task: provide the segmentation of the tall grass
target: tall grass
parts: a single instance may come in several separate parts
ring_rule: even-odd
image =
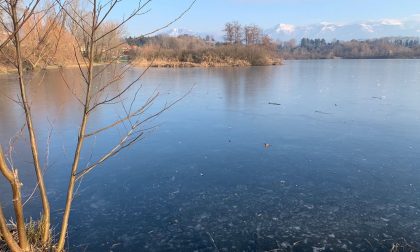
[[[207,42],[198,38],[190,37],[171,38],[167,37],[160,40],[153,40],[139,47],[135,47],[131,52],[131,56],[134,60],[157,61],[188,63],[198,64],[219,65],[227,64],[228,65],[243,65],[256,66],[269,65],[276,62],[280,64],[280,58],[276,50],[260,45],[251,45],[247,46],[240,44],[236,45],[228,44],[216,44]]]

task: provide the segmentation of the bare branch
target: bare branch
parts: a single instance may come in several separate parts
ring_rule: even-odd
[[[0,43],[0,49],[1,49],[9,43],[16,35],[20,30],[24,24],[28,21],[34,12],[36,8],[40,2],[40,0],[36,0],[33,6],[31,8],[32,3],[28,6],[21,18],[18,20],[20,21],[18,26],[16,27],[15,28],[11,34],[9,34],[8,38],[5,39],[1,45]],[[8,14],[11,15],[11,12]]]
[[[97,42],[102,39],[109,34],[116,30],[120,28],[126,23],[133,18],[133,17],[138,15],[141,10],[151,2],[151,0],[147,0],[146,3],[142,4],[141,5],[141,1],[139,2],[139,6],[126,18],[121,21],[117,26],[100,36],[93,41],[96,42]],[[104,21],[107,15],[98,23],[100,24]],[[94,28],[97,29],[98,25]],[[110,8],[109,13],[111,10]]]
[[[170,22],[163,26],[156,29],[152,31],[142,35],[142,37],[145,37],[153,34],[167,28],[179,20],[188,12],[189,12],[197,1],[198,0],[194,0],[187,9],[183,12],[176,18]]]
[[[151,67],[153,63],[153,60],[149,65],[135,80],[130,83],[121,91],[117,94],[111,98],[108,99],[108,98],[100,102],[93,105],[88,111],[88,113],[90,113],[98,107],[105,104],[109,104],[123,95],[134,85],[140,80]]]
[[[189,91],[180,98],[169,104],[165,104],[165,106],[159,111],[149,116],[145,119],[141,121],[137,121],[136,123],[132,125],[130,130],[127,133],[120,141],[117,145],[104,155],[97,161],[88,167],[76,174],[76,181],[86,175],[99,165],[106,161],[108,159],[114,156],[124,149],[128,147],[139,140],[144,134],[145,130],[139,130],[139,127],[145,123],[157,117],[166,111],[185,98],[192,90],[191,88]],[[98,133],[102,131],[110,128],[111,127],[101,129]],[[126,120],[132,117],[128,115]],[[116,123],[120,123],[124,120],[120,120]]]
[[[10,184],[12,189],[14,210],[16,216],[17,226],[19,238],[19,245],[22,250],[29,250],[30,247],[26,232],[25,225],[25,220],[23,210],[22,200],[21,193],[21,183],[19,179],[18,172],[16,169],[11,169],[7,166],[3,150],[0,145],[0,171]],[[1,216],[0,217],[0,228],[4,230],[2,222]],[[0,212],[0,216],[1,214],[2,216],[2,212]],[[1,207],[0,205],[0,211],[1,211]]]
[[[100,129],[94,131],[94,132],[86,134],[85,137],[87,138],[96,135],[100,133],[116,126],[128,120],[133,117],[137,116],[143,113],[149,105],[151,105],[155,99],[159,96],[159,93],[158,93],[153,96],[154,97],[149,98],[145,104],[140,108],[134,112],[129,114],[125,117],[121,119],[116,121],[109,125]]]

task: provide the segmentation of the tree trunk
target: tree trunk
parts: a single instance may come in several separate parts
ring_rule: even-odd
[[[0,205],[0,232],[2,235],[9,249],[13,252],[22,252],[22,250],[14,239],[10,231],[7,226],[6,220],[2,209],[1,202]]]
[[[17,170],[13,171],[9,169],[6,162],[1,145],[0,148],[0,171],[8,181],[12,187],[13,199],[14,210],[17,224],[17,228],[19,239],[19,244],[21,249],[25,251],[29,251],[30,247],[27,237],[24,219],[23,208],[21,194],[21,184],[19,180]],[[2,217],[0,216],[0,221],[4,221],[4,216]],[[11,242],[8,242],[9,246],[14,244],[9,244]],[[1,211],[0,215],[3,215]],[[4,224],[0,223],[2,225],[6,225]],[[3,230],[3,227],[0,229]],[[6,227],[7,230],[7,224]]]
[[[42,171],[39,160],[38,148],[33,126],[31,112],[29,104],[27,98],[26,93],[26,89],[23,77],[23,70],[21,48],[19,32],[16,32],[14,36],[16,53],[16,60],[18,71],[20,91],[21,95],[22,103],[24,110],[26,118],[26,122],[29,135],[31,148],[37,180],[39,187],[43,208],[43,219],[42,226],[43,224],[42,242],[47,243],[50,238],[50,208],[46,190]],[[13,26],[15,30],[19,29],[19,23],[17,15],[17,6],[16,1],[11,5],[12,13],[12,18]]]
[[[93,0],[92,26],[89,44],[88,67],[88,71],[87,88],[84,107],[84,112],[78,136],[78,140],[73,162],[70,177],[68,188],[66,201],[65,210],[63,217],[60,235],[56,251],[59,252],[63,251],[66,239],[71,208],[76,180],[76,176],[79,164],[81,152],[85,137],[86,130],[86,126],[88,121],[89,116],[90,96],[91,88],[93,81],[93,72],[95,41],[96,19],[96,0]]]

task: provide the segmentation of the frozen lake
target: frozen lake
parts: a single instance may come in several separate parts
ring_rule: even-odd
[[[320,61],[287,61],[283,67],[268,67],[204,69],[151,69],[142,80],[143,86],[139,102],[157,89],[162,93],[153,109],[157,109],[165,102],[181,97],[194,85],[192,92],[183,100],[150,124],[160,126],[148,134],[144,140],[114,158],[87,176],[79,186],[70,220],[69,251],[273,251],[290,251],[312,251],[316,248],[338,251],[388,251],[395,243],[420,249],[420,60],[324,60]],[[80,110],[57,70],[50,70],[43,77],[47,84],[31,84],[31,93],[35,125],[43,153],[51,124],[53,129],[46,175],[55,225],[59,224],[64,206],[65,192],[80,114]],[[0,143],[7,147],[10,139],[23,125],[23,111],[5,96],[16,97],[17,87],[13,76],[0,76],[0,121]],[[14,158],[16,166],[20,168],[26,196],[30,194],[34,186],[30,152],[21,140],[16,146]],[[116,130],[91,140],[84,149],[83,165],[89,164],[89,158],[104,153],[121,134]],[[90,130],[115,119],[122,110],[116,104],[99,111],[91,118]],[[10,215],[9,186],[1,179],[0,184],[1,201]],[[26,204],[26,211],[38,217],[41,210],[38,197]],[[141,70],[129,70],[126,79],[135,78]],[[66,74],[70,79],[77,70],[68,70]]]

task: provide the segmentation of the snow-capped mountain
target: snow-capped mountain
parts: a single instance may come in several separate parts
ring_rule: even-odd
[[[420,37],[420,16],[415,16],[411,18],[403,20],[393,19],[385,19],[377,21],[371,21],[347,24],[341,24],[325,22],[309,25],[297,26],[290,24],[280,24],[264,32],[276,40],[287,41],[285,40],[295,39],[299,40],[303,38],[324,38],[327,40],[339,39],[338,40],[365,39],[369,39],[385,37],[395,37],[399,36],[414,37]]]
[[[165,35],[172,37],[177,37],[183,35],[198,36],[198,33],[195,32],[189,29],[179,28],[175,28],[168,30],[160,34]]]
[[[181,28],[173,28],[162,33],[160,34],[172,37],[176,37],[184,35],[186,35],[204,38],[206,38],[208,35],[216,41],[222,41],[223,39],[223,34],[222,34],[219,32],[208,33],[200,32],[196,32],[189,29]]]

